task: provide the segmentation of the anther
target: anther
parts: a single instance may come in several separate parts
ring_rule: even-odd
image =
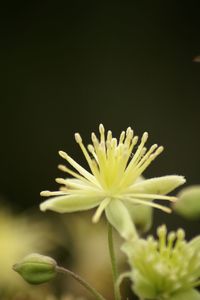
[[[60,184],[66,184],[66,180],[62,178],[56,178],[55,181]]]
[[[89,151],[89,152],[94,153],[94,148],[90,143],[87,147]]]
[[[99,130],[100,134],[104,134],[105,130],[104,126],[102,125],[104,124],[100,124],[99,126]]]
[[[99,142],[98,141],[98,140],[94,132],[92,132],[91,137],[93,143]]]
[[[75,139],[78,144],[82,143],[82,139],[79,133],[75,133],[74,137],[75,135]]]
[[[143,143],[147,143],[146,142],[148,138],[148,132],[144,132],[141,140]]]
[[[59,164],[58,167],[58,169],[64,172],[67,172],[67,167],[61,164]]]
[[[185,236],[185,231],[181,228],[177,230],[177,239],[180,241],[184,240]]]
[[[68,158],[68,157],[67,153],[63,151],[60,151],[58,152],[59,154],[62,158],[67,160]]]
[[[51,192],[47,190],[40,192],[40,196],[42,196],[46,197],[50,196]]]
[[[112,137],[112,132],[109,130],[108,129],[107,136],[107,141],[111,141]]]
[[[120,135],[119,143],[123,143],[125,136],[125,131],[122,131]]]
[[[160,226],[157,230],[157,234],[159,238],[164,237],[166,236],[167,230],[165,223],[164,225]]]

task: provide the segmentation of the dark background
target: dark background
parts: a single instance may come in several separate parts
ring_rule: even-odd
[[[121,1],[103,3],[99,1],[88,2],[82,1],[47,1],[9,2],[6,7],[1,9],[1,94],[0,127],[1,145],[0,150],[1,168],[0,191],[2,199],[19,211],[34,206],[38,206],[41,200],[38,192],[44,189],[55,189],[56,185],[53,179],[61,175],[55,166],[62,161],[56,153],[61,149],[65,150],[81,163],[85,164],[82,155],[73,139],[74,132],[79,131],[88,144],[91,130],[97,131],[100,121],[117,135],[126,127],[132,126],[140,136],[146,129],[150,134],[149,145],[157,142],[165,146],[165,151],[144,174],[149,177],[171,174],[181,174],[186,176],[188,185],[200,183],[200,143],[199,132],[200,64],[193,61],[194,57],[200,54],[200,28],[198,2],[190,1]],[[187,223],[175,215],[171,217],[156,211],[157,223],[167,222],[172,227],[185,226],[191,235],[199,233],[198,222]]]

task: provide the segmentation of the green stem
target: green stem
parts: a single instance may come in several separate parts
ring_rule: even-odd
[[[108,225],[108,244],[110,257],[112,269],[113,282],[114,288],[115,300],[121,300],[120,290],[119,289],[119,285],[117,284],[118,274],[116,260],[115,255],[113,242],[112,225],[111,226],[109,222]]]
[[[58,273],[66,274],[71,276],[72,277],[88,290],[97,300],[106,300],[99,292],[88,283],[82,278],[78,275],[71,271],[65,268],[58,266],[57,265],[56,269]]]

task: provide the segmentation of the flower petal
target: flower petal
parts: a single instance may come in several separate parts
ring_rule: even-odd
[[[47,200],[40,204],[40,207],[41,211],[51,210],[54,211],[61,213],[69,212],[73,212],[85,210],[93,208],[97,206],[103,199],[101,196],[97,196],[77,195],[66,195],[64,196],[54,197]]]
[[[132,204],[127,201],[124,203],[127,208],[130,215],[137,229],[140,233],[144,233],[148,231],[151,227],[152,223],[152,219],[153,211],[152,207],[151,207],[144,205],[134,205]]]
[[[187,290],[184,292],[180,292],[175,294],[174,296],[170,297],[170,300],[189,300],[187,299],[194,300],[200,300],[200,294],[197,290],[193,289],[189,289],[191,290]]]
[[[107,206],[105,210],[107,219],[115,229],[119,232],[121,236],[127,240],[133,239],[137,237],[136,229],[135,228],[128,211],[124,204],[119,200],[115,199],[112,199],[108,206]]]
[[[182,176],[174,175],[168,175],[170,176],[165,176],[149,179],[145,180],[135,184],[130,187],[131,192],[137,192],[157,194],[166,194],[170,192],[179,186],[185,183],[186,179]]]

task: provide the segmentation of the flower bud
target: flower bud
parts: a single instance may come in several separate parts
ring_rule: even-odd
[[[13,269],[17,272],[22,276],[24,280],[31,284],[39,284],[47,282],[56,276],[57,272],[56,270],[57,264],[55,260],[47,256],[45,256],[38,254],[34,253],[28,255],[18,263],[13,266]]]
[[[192,186],[182,189],[180,193],[178,195],[178,200],[175,204],[174,206],[174,210],[184,217],[190,219],[195,219],[200,218],[200,185],[195,185],[197,186]]]

